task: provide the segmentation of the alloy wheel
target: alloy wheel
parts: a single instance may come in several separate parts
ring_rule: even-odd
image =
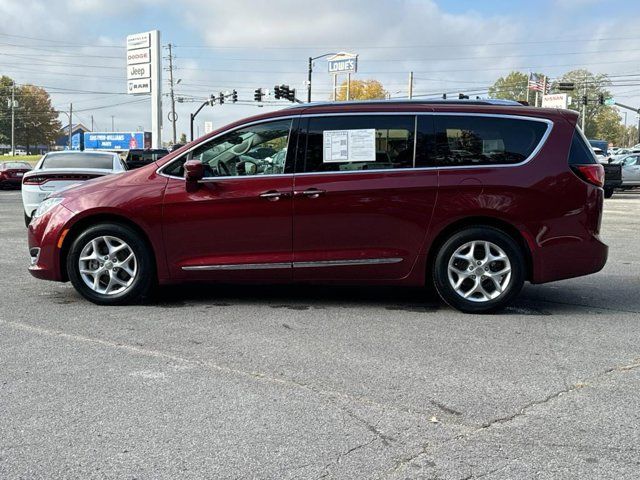
[[[449,259],[447,272],[450,285],[457,294],[464,299],[475,302],[487,302],[500,296],[507,288],[511,279],[512,268],[510,260],[504,251],[494,243],[487,241],[470,241],[457,248]]]
[[[105,295],[114,295],[123,293],[133,284],[138,272],[138,263],[132,248],[123,240],[114,236],[100,236],[91,240],[82,248],[78,262],[79,273],[85,284],[94,292]]]

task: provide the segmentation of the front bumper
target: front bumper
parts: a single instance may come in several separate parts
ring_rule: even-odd
[[[74,213],[62,205],[57,205],[43,216],[33,219],[28,228],[28,242],[30,257],[29,271],[35,278],[57,281],[64,281],[60,261],[60,254],[64,245],[60,241]],[[36,249],[39,249],[35,255]]]

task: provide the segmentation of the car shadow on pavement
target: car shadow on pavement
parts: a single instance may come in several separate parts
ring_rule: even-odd
[[[328,307],[372,306],[385,308],[391,311],[396,310],[423,312],[434,311],[445,307],[435,292],[424,288],[361,286],[276,285],[246,285],[210,284],[188,284],[186,285],[174,285],[160,288],[153,304],[159,307],[172,308],[203,303],[224,306],[243,304],[263,304],[271,307],[295,310],[322,309]]]
[[[309,285],[239,285],[217,284],[190,284],[160,287],[156,298],[151,305],[162,308],[179,308],[203,304],[215,306],[266,305],[275,309],[303,310],[341,307],[345,308],[362,307],[380,308],[393,312],[404,312],[427,313],[442,310],[453,310],[441,300],[433,288],[374,286],[331,286]],[[499,315],[553,315],[550,311],[534,301],[518,298],[511,305],[495,314]]]

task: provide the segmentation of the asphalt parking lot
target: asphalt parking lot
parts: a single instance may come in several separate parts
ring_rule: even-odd
[[[0,191],[0,478],[211,478],[461,479],[482,478],[637,478],[640,467],[640,192],[618,194],[606,201],[602,237],[610,246],[610,261],[600,274],[546,285],[527,286],[514,306],[501,314],[485,316],[464,315],[448,308],[421,290],[244,286],[164,288],[159,304],[135,307],[97,307],[81,299],[69,285],[37,281],[26,272],[28,258],[19,192]]]

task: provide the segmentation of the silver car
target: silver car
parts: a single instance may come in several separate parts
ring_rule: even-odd
[[[622,187],[629,187],[640,186],[640,153],[634,153],[615,160],[613,163],[621,164],[622,168]]]

